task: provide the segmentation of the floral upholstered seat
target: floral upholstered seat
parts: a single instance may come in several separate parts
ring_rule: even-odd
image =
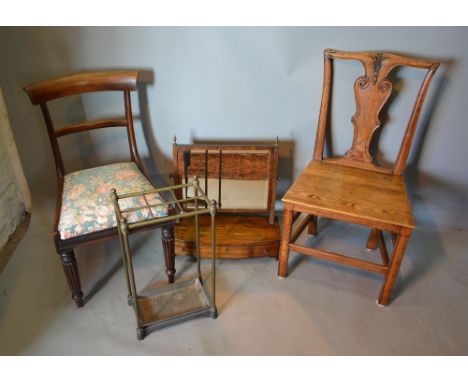
[[[114,187],[118,194],[127,193],[152,189],[152,185],[133,162],[126,162],[107,165],[83,170],[71,173],[65,176],[60,219],[58,227],[61,239],[68,239],[117,226],[111,196],[111,191]],[[162,204],[155,207],[147,208],[127,213],[126,218],[130,223],[168,215],[167,206]],[[162,200],[159,194],[155,193],[140,197],[128,198],[119,202],[122,209],[159,204]]]

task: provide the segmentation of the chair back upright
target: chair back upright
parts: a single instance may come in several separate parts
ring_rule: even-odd
[[[138,71],[105,71],[103,72],[87,72],[54,78],[38,82],[24,87],[33,105],[40,105],[45,122],[55,161],[58,184],[63,183],[65,173],[62,156],[58,142],[58,138],[71,134],[84,131],[117,126],[126,127],[129,145],[131,160],[136,163],[140,170],[143,171],[136,144],[133,122],[130,92],[137,90]],[[104,119],[88,121],[59,128],[54,128],[47,102],[64,97],[92,92],[102,92],[104,91],[122,91],[124,96],[125,117],[118,119]]]
[[[327,49],[324,52],[324,79],[322,97],[314,153],[314,160],[329,162],[396,175],[402,175],[404,171],[417,124],[426,95],[431,81],[440,64],[436,61],[418,59],[382,52],[346,52]],[[381,124],[379,114],[391,94],[393,85],[388,76],[393,69],[403,66],[413,67],[428,70],[423,80],[414,104],[401,144],[399,151],[392,169],[385,168],[374,164],[369,150],[372,137]],[[364,67],[364,74],[356,79],[354,83],[354,90],[356,102],[356,112],[352,118],[354,133],[351,146],[342,157],[324,159],[323,154],[327,121],[331,99],[331,92],[333,65],[333,59],[360,61]]]

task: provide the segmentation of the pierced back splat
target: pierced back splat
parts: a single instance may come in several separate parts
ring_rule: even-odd
[[[417,122],[430,82],[440,63],[433,61],[414,59],[387,53],[375,52],[343,52],[327,49],[324,53],[325,63],[324,81],[320,114],[314,156],[314,160],[322,160],[365,169],[399,175],[403,173]],[[375,132],[381,125],[379,118],[380,112],[390,96],[393,87],[392,83],[387,77],[396,66],[409,66],[418,68],[429,69],[417,96],[413,110],[393,169],[388,169],[375,165],[369,150],[370,143]],[[323,159],[323,151],[324,137],[327,121],[327,117],[330,100],[330,91],[332,76],[332,59],[357,60],[363,64],[365,73],[354,82],[354,89],[356,104],[356,112],[352,118],[354,129],[354,134],[351,147],[342,158]]]

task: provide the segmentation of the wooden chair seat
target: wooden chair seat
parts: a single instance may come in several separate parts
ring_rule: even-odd
[[[293,204],[295,210],[300,210],[301,206],[312,214],[357,223],[365,223],[370,226],[378,226],[380,222],[401,227],[414,228],[415,225],[405,183],[403,177],[335,164],[312,160],[297,180],[287,192],[282,199],[285,202]]]
[[[152,189],[152,185],[133,162],[124,162],[91,168],[67,174],[64,178],[64,188],[62,196],[62,204],[58,229],[62,240],[84,235],[116,227],[116,221],[111,196],[112,187],[120,194]],[[160,206],[149,208],[128,213],[127,220],[130,223],[168,215],[168,207],[162,204]],[[142,197],[124,199],[125,206],[120,206],[124,209],[139,207],[143,207],[148,204],[153,205],[162,202],[159,194],[149,194]]]

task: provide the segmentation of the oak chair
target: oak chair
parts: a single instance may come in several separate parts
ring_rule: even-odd
[[[45,80],[24,87],[33,105],[40,105],[45,122],[55,162],[57,182],[56,207],[52,234],[73,299],[78,307],[83,306],[83,294],[77,265],[73,249],[86,244],[114,238],[118,236],[115,217],[111,197],[111,189],[115,188],[118,193],[126,193],[145,190],[153,188],[150,181],[143,168],[138,152],[134,132],[130,92],[137,90],[138,71],[109,71],[81,73]],[[58,141],[61,137],[90,130],[119,126],[126,127],[130,153],[130,161],[90,168],[66,174]],[[105,91],[122,91],[125,108],[125,117],[120,119],[105,119],[90,121],[59,128],[54,127],[47,103],[59,98],[91,92],[102,92]],[[174,235],[173,223],[160,225],[166,265],[166,273],[170,284],[174,281]],[[147,209],[142,212],[129,213],[126,217],[130,222],[145,220],[156,216],[164,216],[168,214],[167,208],[162,207],[156,210]],[[131,200],[127,207],[138,207],[152,201],[146,199],[160,199],[160,195],[153,194],[149,197]]]
[[[347,52],[325,49],[324,54],[324,83],[313,159],[283,197],[284,215],[278,270],[278,276],[286,277],[290,250],[307,255],[384,275],[384,281],[377,304],[387,305],[402,261],[407,243],[415,225],[403,175],[418,119],[431,81],[439,66],[439,62],[404,57],[394,54],[375,52]],[[380,126],[379,113],[391,94],[393,85],[388,76],[394,68],[406,66],[428,70],[416,99],[394,166],[390,169],[375,164],[368,149],[373,135]],[[323,154],[330,101],[333,63],[335,59],[360,61],[364,67],[364,74],[353,83],[356,102],[356,112],[352,118],[354,133],[351,148],[341,157],[324,158]],[[371,227],[371,231],[367,244],[367,249],[374,249],[379,246],[382,260],[380,264],[297,244],[296,240],[307,226],[310,235],[317,234],[317,220],[319,216]],[[393,240],[393,254],[389,256],[382,231],[391,232]],[[293,224],[301,214],[306,214],[292,231]]]

